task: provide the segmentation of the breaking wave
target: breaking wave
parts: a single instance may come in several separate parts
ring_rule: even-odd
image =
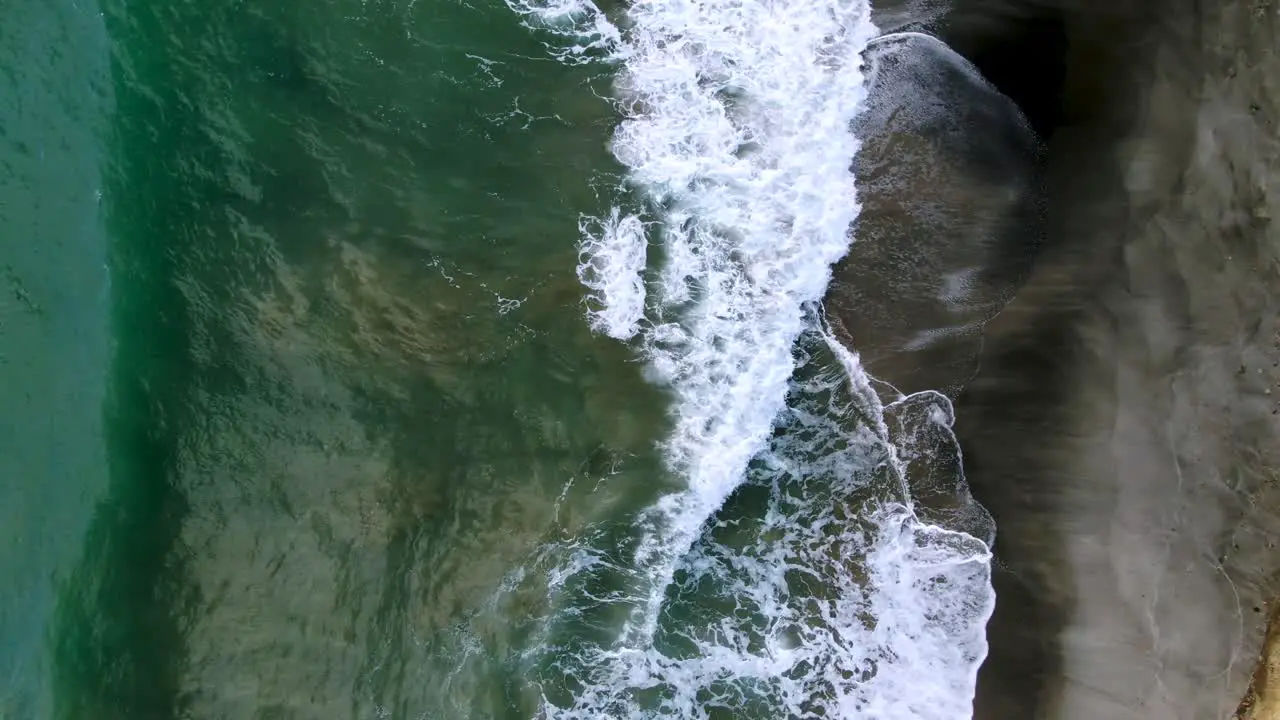
[[[549,46],[563,61],[613,63],[617,68],[615,102],[622,118],[611,147],[628,174],[610,215],[584,221],[579,276],[586,287],[593,329],[634,345],[652,380],[670,389],[673,426],[663,454],[684,487],[661,498],[623,531],[607,528],[567,546],[549,581],[556,610],[537,650],[545,715],[552,717],[762,717],[956,718],[969,715],[976,669],[987,652],[983,629],[993,605],[985,515],[971,511],[955,444],[950,403],[937,392],[882,400],[855,357],[824,328],[819,307],[835,262],[847,253],[858,208],[851,166],[859,144],[849,128],[865,99],[863,49],[877,33],[864,0],[651,0],[632,3],[618,28],[593,4],[510,0],[531,26],[553,33]],[[936,458],[927,486],[934,499],[952,495],[959,524],[924,522],[915,509],[913,480]]]

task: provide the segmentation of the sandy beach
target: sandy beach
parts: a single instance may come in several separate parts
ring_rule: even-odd
[[[970,490],[996,519],[997,607],[989,626],[990,654],[979,675],[976,718],[1151,719],[1229,718],[1236,712],[1254,674],[1269,607],[1280,584],[1280,353],[1280,239],[1271,222],[1280,210],[1277,127],[1280,116],[1280,7],[1265,0],[1213,3],[1164,0],[1154,3],[959,3],[946,15],[907,8],[902,18],[920,17],[1022,107],[1045,142],[1043,189],[1048,204],[1043,247],[1015,298],[985,328],[978,368],[955,403]],[[828,304],[837,318],[850,278],[839,273]],[[987,249],[989,264],[1007,260],[999,244]]]

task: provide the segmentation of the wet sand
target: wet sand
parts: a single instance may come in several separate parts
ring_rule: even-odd
[[[1280,237],[1271,222],[1280,212],[1280,56],[1280,5],[1269,0],[1152,2],[1028,3],[962,2],[931,26],[1025,109],[1046,142],[1045,192],[1048,202],[1045,244],[1026,283],[1000,315],[986,325],[979,369],[956,400],[957,424],[971,490],[997,521],[997,610],[989,625],[990,654],[979,675],[975,718],[1164,719],[1232,717],[1255,671],[1270,600],[1280,588]],[[1055,56],[1061,59],[1061,84],[1052,79]]]

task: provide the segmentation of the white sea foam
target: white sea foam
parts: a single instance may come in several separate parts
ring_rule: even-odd
[[[645,291],[643,276],[647,260],[647,240],[644,223],[635,215],[623,215],[616,209],[603,221],[585,219],[580,227],[583,239],[580,245],[580,263],[577,270],[578,278],[588,290],[589,316],[592,328],[611,337],[622,340],[630,339],[636,332],[645,310]]]
[[[988,548],[969,535],[925,524],[916,517],[889,423],[855,358],[820,333],[814,310],[829,282],[831,265],[846,254],[858,209],[850,166],[858,145],[849,127],[865,96],[861,52],[875,33],[865,0],[639,0],[629,5],[624,33],[614,29],[596,7],[578,0],[508,0],[524,16],[557,32],[556,53],[570,62],[591,57],[618,62],[617,104],[624,117],[612,144],[652,222],[620,209],[584,226],[579,274],[588,289],[591,324],[602,333],[635,341],[653,379],[672,389],[674,428],[664,448],[670,466],[687,484],[644,513],[630,559],[576,545],[566,567],[553,573],[552,596],[579,596],[564,617],[582,618],[584,606],[623,608],[621,628],[609,642],[580,640],[547,649],[567,680],[543,708],[551,717],[706,717],[709,707],[731,709],[736,717],[954,718],[966,716],[976,667],[986,650],[981,630],[990,610]],[[746,482],[769,493],[768,511],[731,543],[703,532],[732,493]],[[661,261],[647,298],[644,281],[649,227]],[[703,623],[662,622],[680,607],[695,617],[704,604],[723,602]],[[806,332],[826,360],[795,351]]]
[[[613,51],[623,62],[618,81],[620,103],[627,115],[614,137],[614,154],[630,169],[629,181],[649,198],[661,224],[661,244],[666,260],[656,292],[652,322],[641,338],[653,376],[674,388],[676,426],[667,448],[672,466],[687,478],[689,491],[667,498],[656,511],[654,535],[640,549],[639,561],[664,575],[692,541],[702,523],[742,480],[748,462],[764,445],[774,419],[783,408],[787,382],[795,367],[790,348],[803,328],[802,304],[820,300],[830,277],[830,266],[847,251],[849,228],[858,211],[849,167],[858,144],[848,129],[863,95],[860,52],[875,31],[861,2],[798,3],[658,0],[631,5],[628,31]],[[590,268],[616,265],[600,259],[629,254],[634,234],[616,232],[616,228],[639,225],[638,217],[609,222],[607,236],[589,236],[585,245]],[[656,605],[641,617],[641,635],[651,634]],[[606,313],[628,306],[635,294],[625,293],[623,303],[606,305]],[[606,324],[627,328],[631,313],[619,312],[623,320]],[[659,602],[665,577],[658,577],[653,602]]]

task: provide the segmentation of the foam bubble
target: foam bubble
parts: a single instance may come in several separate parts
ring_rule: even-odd
[[[786,407],[738,493],[680,559],[665,594],[661,621],[649,645],[563,644],[547,649],[562,674],[578,687],[570,703],[546,703],[550,718],[697,718],[720,715],[747,718],[852,717],[891,720],[951,720],[969,715],[976,671],[987,650],[983,629],[993,607],[988,546],[971,534],[921,520],[908,496],[915,484],[902,474],[914,465],[918,432],[890,420],[856,359],[828,335],[812,328],[800,337],[801,367],[790,382]],[[592,601],[598,607],[618,602],[617,596],[598,592]],[[944,464],[930,475],[937,486],[952,467]],[[927,417],[945,429],[951,418],[944,412]],[[594,554],[588,562],[597,569],[607,562]],[[963,487],[962,476],[946,478],[953,487]],[[574,593],[580,599],[591,582],[583,582]],[[571,561],[582,567],[580,548]]]
[[[875,33],[865,0],[637,0],[628,7],[624,33],[611,28],[601,11],[576,0],[510,0],[515,8],[564,36],[583,38],[559,54],[572,62],[593,52],[618,63],[617,102],[623,118],[611,146],[654,227],[656,278],[646,297],[643,280],[648,244],[640,214],[617,209],[583,233],[580,276],[588,289],[592,325],[610,336],[633,339],[653,379],[671,389],[673,428],[663,451],[686,489],[664,497],[637,520],[633,535],[612,536],[589,551],[577,542],[564,567],[552,573],[558,619],[574,630],[542,633],[548,667],[544,711],[550,718],[705,717],[717,706],[737,717],[961,717],[971,697],[973,673],[985,650],[982,628],[990,606],[988,547],[968,534],[922,522],[913,511],[906,469],[891,436],[904,424],[888,419],[855,358],[820,330],[815,309],[830,280],[831,266],[847,252],[858,208],[850,167],[859,144],[849,128],[865,96],[862,51]],[[729,496],[763,498],[763,511],[715,520]],[[950,426],[948,414],[924,413],[924,422]]]
[[[593,329],[619,340],[626,340],[634,335],[644,314],[645,294],[643,275],[646,264],[647,241],[644,223],[634,215],[623,216],[616,208],[604,222],[585,219],[580,226],[583,237],[580,247],[580,263],[577,270],[578,278],[588,290],[589,319]]]
[[[662,221],[662,246],[666,259],[657,290],[654,328],[644,336],[644,352],[657,376],[673,388],[675,427],[666,449],[672,466],[688,480],[688,490],[659,504],[653,523],[657,531],[641,546],[638,560],[655,568],[652,602],[640,619],[639,637],[649,636],[674,561],[684,553],[704,521],[743,479],[747,462],[764,447],[773,421],[784,407],[787,382],[794,369],[791,347],[803,328],[802,305],[820,300],[830,278],[830,266],[847,251],[849,227],[857,213],[850,165],[858,145],[848,128],[863,96],[861,50],[874,33],[864,2],[792,3],[660,0],[632,5],[618,84],[621,105],[628,113],[614,138],[614,153],[630,170],[629,181],[646,196]]]
[[[616,57],[621,46],[620,32],[591,0],[504,0],[509,7],[525,20],[525,24],[540,31],[552,34],[556,40],[545,44],[550,53],[565,64],[582,64]]]

